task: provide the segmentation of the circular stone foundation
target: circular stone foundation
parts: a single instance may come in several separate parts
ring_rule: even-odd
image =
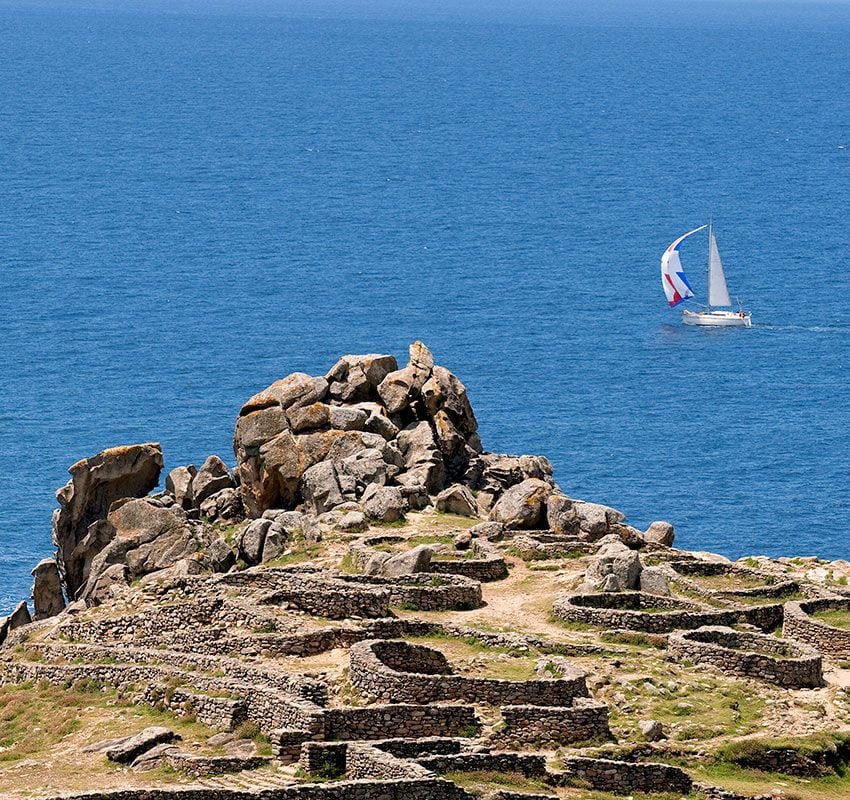
[[[823,685],[821,656],[815,649],[807,645],[758,633],[737,631],[729,627],[702,627],[695,630],[673,632],[668,639],[668,654],[680,661],[688,661],[698,664],[710,664],[727,673],[760,679],[788,688],[813,688]]]
[[[404,702],[424,704],[440,701],[457,701],[495,705],[570,706],[574,697],[588,696],[584,673],[577,669],[559,679],[516,681],[454,674],[451,666],[441,651],[399,640],[369,640],[353,644],[350,649],[350,679],[352,684],[363,693],[388,702]]]
[[[669,597],[659,596],[641,592],[626,592],[608,593],[602,592],[594,594],[562,596],[554,601],[553,610],[556,617],[565,622],[589,624],[600,628],[633,630],[650,633],[666,633],[679,629],[692,629],[707,625],[733,625],[743,620],[768,631],[777,626],[781,618],[781,606],[754,606],[747,608],[713,609]]]
[[[850,598],[831,598],[797,602],[787,602],[784,606],[783,636],[809,645],[825,656],[841,659],[850,658],[850,629],[833,626],[812,616],[814,614],[825,611],[841,611],[850,612]]]
[[[669,562],[670,567],[679,575],[691,581],[695,587],[708,596],[713,595],[729,600],[737,598],[775,598],[789,595],[799,590],[799,584],[792,580],[776,581],[773,576],[736,564],[721,562],[711,562],[694,559],[676,559]],[[715,577],[727,577],[733,581],[737,579],[743,583],[749,582],[750,585],[721,587],[713,587],[699,582],[699,578],[713,578]]]
[[[449,574],[441,575],[430,573],[415,573],[393,578],[388,577],[337,575],[336,578],[356,585],[374,586],[390,591],[390,605],[406,607],[410,610],[433,611],[456,610],[468,610],[481,607],[483,603],[480,581],[460,575]]]

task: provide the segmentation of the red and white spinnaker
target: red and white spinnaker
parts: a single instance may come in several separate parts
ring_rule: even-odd
[[[679,247],[686,238],[704,229],[707,225],[703,225],[677,238],[665,251],[661,259],[661,273],[663,287],[668,303],[671,308],[695,295],[684,273],[679,256]]]

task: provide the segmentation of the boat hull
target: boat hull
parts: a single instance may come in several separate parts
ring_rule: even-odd
[[[751,315],[746,312],[720,311],[692,312],[687,310],[683,312],[683,323],[690,325],[713,327],[752,327]]]

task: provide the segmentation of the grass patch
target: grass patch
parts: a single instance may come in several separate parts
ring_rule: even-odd
[[[204,520],[228,545],[233,546],[237,535],[244,526],[244,522],[232,524],[226,524],[218,522],[211,522],[205,518]]]
[[[359,574],[361,571],[355,559],[351,553],[347,553],[339,562],[337,569],[341,573],[350,575]]]
[[[850,610],[822,610],[809,615],[813,618],[829,626],[844,629],[850,629]]]
[[[443,528],[448,527],[464,529],[465,530],[473,527],[478,524],[481,520],[477,518],[469,517],[446,512],[436,511],[433,518],[439,528]]]
[[[632,729],[635,717],[657,719],[669,728],[676,723],[674,739],[683,742],[707,740],[722,736],[742,736],[758,732],[765,700],[754,693],[745,683],[737,681],[727,683],[703,677],[697,684],[689,677],[677,677],[677,688],[671,692],[666,689],[667,675],[661,670],[647,669],[645,678],[639,673],[635,679],[619,688],[626,696],[629,711],[623,713],[617,704],[610,705],[610,718],[613,727],[627,726]]]
[[[652,648],[664,650],[667,647],[666,640],[663,636],[644,633],[640,632],[620,631],[603,631],[600,636],[600,640],[607,643],[632,645],[641,648]]]
[[[728,590],[751,589],[776,583],[774,576],[768,576],[728,573],[705,576],[701,575],[688,576],[692,580],[707,588],[715,590]]]
[[[319,765],[313,772],[307,772],[299,768],[296,773],[296,777],[307,782],[322,782],[337,781],[344,777],[344,768],[332,761],[325,761]]]
[[[487,678],[516,681],[536,680],[536,669],[535,656],[527,653],[514,655],[507,648],[491,647],[472,637],[455,638],[440,634],[421,637],[410,637],[411,641],[438,649],[446,655],[456,674]]]
[[[750,766],[769,750],[783,750],[792,751],[805,758],[826,756],[828,764],[838,771],[842,771],[850,756],[850,733],[833,733],[825,732],[806,737],[785,737],[745,739],[731,742],[720,748],[716,753],[717,761],[737,764],[745,767]]]
[[[553,788],[541,778],[528,778],[516,773],[504,773],[492,771],[458,771],[446,773],[443,777],[461,787],[477,795],[505,789],[513,791],[532,793],[532,792],[549,794],[553,793]]]
[[[764,794],[781,787],[785,800],[835,800],[850,797],[850,770],[842,776],[837,775],[820,778],[800,778],[779,774],[772,774],[744,768],[728,763],[711,763],[699,762],[688,769],[695,780],[718,786],[727,790],[749,795]]]
[[[324,553],[326,548],[322,543],[316,543],[308,542],[303,539],[294,539],[289,552],[282,555],[277,558],[267,562],[266,567],[278,567],[313,561]]]
[[[397,520],[391,521],[387,521],[369,520],[369,525],[374,528],[389,529],[402,528],[406,526],[407,522],[406,518],[403,516]]]
[[[13,772],[4,777],[2,766],[15,764],[30,759],[43,763],[56,761],[52,751],[57,746],[67,747],[62,741],[74,736],[75,747],[103,739],[133,734],[151,725],[163,725],[171,728],[188,741],[203,741],[213,733],[200,724],[148,706],[137,706],[113,689],[104,689],[94,681],[79,681],[71,686],[59,687],[42,682],[0,687],[0,792],[20,789],[23,776]],[[57,763],[62,762],[51,775],[61,787],[63,779],[62,770],[75,768],[64,755]],[[94,767],[87,763],[85,776],[88,781]]]
[[[273,751],[271,740],[266,736],[262,734],[256,722],[246,720],[239,724],[233,731],[235,738],[240,739],[248,739],[253,740],[257,748],[258,755],[265,756],[271,756]]]

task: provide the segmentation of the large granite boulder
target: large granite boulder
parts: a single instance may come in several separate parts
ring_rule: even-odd
[[[656,521],[651,523],[647,530],[644,532],[643,537],[647,543],[657,544],[669,547],[673,546],[675,535],[673,525],[665,521]]]
[[[661,567],[648,567],[641,569],[639,577],[639,587],[641,591],[645,593],[663,596],[670,596],[671,594],[667,573]]]
[[[273,520],[263,518],[251,521],[238,535],[236,541],[239,556],[247,565],[255,565],[260,563],[267,534],[273,523]]]
[[[478,508],[475,498],[470,489],[461,484],[454,484],[437,495],[435,506],[438,511],[474,518],[478,516]]]
[[[161,508],[144,499],[134,499],[118,505],[109,514],[106,521],[114,531],[111,541],[92,561],[89,578],[83,596],[90,605],[99,601],[98,594],[95,589],[104,571],[116,565],[127,567],[126,580],[131,582],[149,573],[168,568],[180,560],[198,556],[203,544],[198,531],[188,523],[184,512],[176,507]]]
[[[625,516],[622,512],[604,505],[582,501],[574,501],[574,506],[580,519],[578,537],[584,540],[593,542],[599,540],[605,536],[615,532],[614,527],[625,521]]]
[[[552,486],[544,480],[531,477],[508,489],[497,502],[490,513],[491,521],[500,522],[512,529],[539,529],[546,526],[546,506],[548,498],[552,490]]]
[[[69,598],[74,598],[87,580],[87,568],[104,543],[103,536],[90,536],[85,546],[80,547],[91,526],[106,517],[112,504],[118,500],[143,497],[157,486],[163,463],[161,447],[156,442],[108,449],[93,457],[81,460],[70,467],[71,480],[56,494],[60,507],[53,514],[53,541],[57,549],[57,558]]]
[[[233,488],[234,482],[227,467],[217,455],[210,455],[192,480],[191,491],[194,506],[199,507],[208,498],[224,489]]]
[[[35,613],[34,619],[39,620],[54,616],[62,612],[65,607],[65,601],[62,590],[61,578],[57,562],[53,557],[41,560],[32,571],[34,581],[32,593]]]
[[[368,518],[381,522],[394,522],[402,518],[406,505],[404,497],[399,487],[381,486],[374,488],[370,487],[370,491],[364,495],[364,501],[363,510]]]
[[[335,465],[332,461],[324,461],[312,466],[304,472],[301,482],[301,493],[307,507],[316,515],[321,514],[346,501],[340,484]]]
[[[398,577],[423,572],[428,572],[433,553],[433,549],[427,545],[420,545],[416,547],[385,559],[380,565],[379,574],[388,577]]]
[[[616,580],[616,584],[623,590],[639,588],[642,565],[638,553],[628,548],[615,533],[610,535],[602,542],[594,560],[588,567],[585,578],[587,583],[596,589],[610,590],[612,575]]]
[[[197,470],[193,464],[186,466],[180,466],[173,469],[167,474],[165,486],[166,491],[174,497],[176,503],[186,510],[188,510],[194,507],[193,481],[197,474]]]
[[[159,744],[171,742],[180,738],[177,734],[167,728],[159,726],[153,726],[127,738],[111,742],[105,751],[107,758],[111,761],[123,764],[130,764],[142,754]]]
[[[548,527],[555,533],[562,536],[576,536],[580,533],[581,519],[572,499],[560,493],[554,492],[548,497],[546,512]]]
[[[10,633],[18,628],[22,627],[31,623],[32,619],[26,601],[21,601],[9,617],[0,618],[0,646],[5,641]]]
[[[94,606],[107,604],[121,595],[129,586],[129,572],[126,564],[120,563],[114,563],[92,573],[82,591],[83,598],[87,606]]]

